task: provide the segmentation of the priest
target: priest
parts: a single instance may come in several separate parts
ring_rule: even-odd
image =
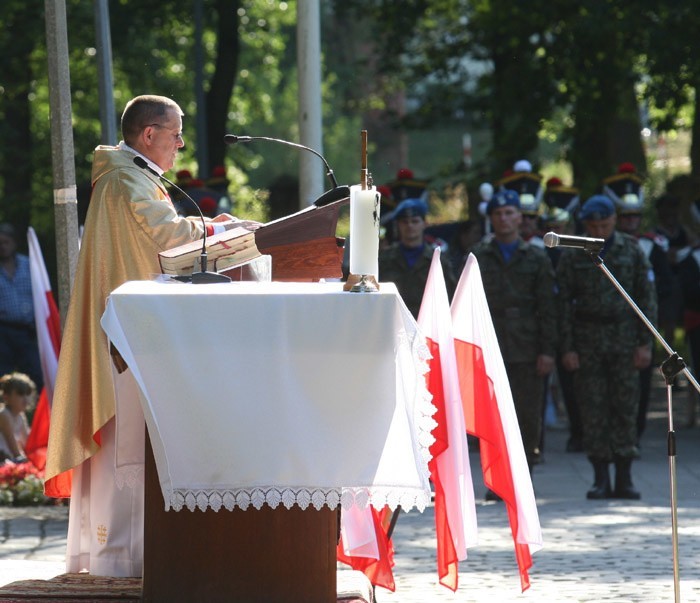
[[[254,229],[257,223],[238,220],[227,213],[205,219],[179,216],[159,176],[173,168],[179,150],[184,146],[182,131],[183,112],[174,101],[164,96],[144,95],[128,101],[121,119],[122,140],[118,146],[98,146],[95,151],[92,172],[92,191],[63,338],[53,401],[44,490],[49,497],[71,497],[67,552],[67,571],[119,577],[141,576],[143,563],[143,470],[139,470],[119,482],[115,462],[115,434],[129,438],[136,455],[143,457],[144,427],[139,405],[117,423],[115,416],[116,392],[128,387],[136,399],[135,382],[116,351],[113,355],[100,323],[108,295],[125,281],[149,279],[159,273],[158,252],[202,238],[206,229],[207,236],[238,226]],[[134,157],[141,157],[152,171],[136,166]]]

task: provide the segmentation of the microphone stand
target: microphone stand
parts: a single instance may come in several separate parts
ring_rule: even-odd
[[[151,168],[143,158],[139,156],[135,156],[133,161],[139,167],[147,171],[168,184],[181,193],[184,197],[190,201],[197,211],[202,222],[203,227],[202,248],[200,256],[200,272],[194,272],[194,266],[191,277],[174,277],[175,279],[196,284],[204,284],[230,282],[231,278],[223,274],[208,271],[208,256],[206,248],[207,233],[206,235],[207,225],[204,215],[199,206],[190,195],[177,185]]]
[[[676,467],[676,443],[673,419],[672,396],[672,387],[674,379],[679,373],[683,372],[691,384],[700,392],[700,386],[678,353],[672,349],[662,336],[608,269],[598,254],[601,249],[585,249],[596,266],[598,266],[643,322],[656,339],[664,348],[670,356],[660,365],[660,371],[664,377],[667,390],[668,431],[667,442],[669,465],[672,535],[673,555],[674,593],[676,603],[680,602],[677,508]]]
[[[314,149],[304,145],[281,139],[263,136],[239,136],[227,133],[224,137],[224,142],[228,145],[232,145],[238,143],[246,143],[257,140],[261,140],[274,142],[311,152],[322,160],[326,170],[326,175],[331,182],[332,188],[325,192],[314,201],[313,205],[319,207],[329,204],[333,202],[350,196],[350,187],[346,185],[338,185],[336,178],[332,169],[323,155]]]

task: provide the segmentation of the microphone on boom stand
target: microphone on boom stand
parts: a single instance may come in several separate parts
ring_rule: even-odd
[[[201,219],[203,227],[202,248],[200,259],[200,272],[192,272],[191,279],[192,284],[201,284],[212,283],[229,282],[232,280],[228,276],[214,272],[207,271],[207,266],[208,258],[206,249],[207,229],[207,224],[204,215],[199,206],[190,195],[174,183],[151,168],[143,157],[136,155],[133,160],[136,165],[154,175],[180,192],[183,196],[189,200],[196,209]]]
[[[338,185],[335,176],[326,159],[318,152],[310,147],[281,139],[261,136],[239,136],[227,133],[224,137],[224,143],[231,145],[238,143],[245,143],[257,140],[262,140],[275,142],[311,152],[322,160],[326,169],[326,175],[330,180],[333,188],[324,193],[314,201],[313,205],[320,207],[350,196],[350,187],[346,185]]]

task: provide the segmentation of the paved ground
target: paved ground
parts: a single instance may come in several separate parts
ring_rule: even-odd
[[[674,601],[673,555],[667,438],[669,427],[665,389],[660,381],[656,384],[648,428],[642,440],[641,459],[633,465],[633,478],[642,495],[642,501],[587,501],[584,494],[592,482],[592,469],[583,454],[564,453],[566,430],[557,427],[548,428],[544,463],[535,468],[534,482],[545,545],[535,556],[531,576],[532,587],[521,595],[509,528],[502,503],[481,503],[477,510],[481,545],[469,551],[469,558],[460,564],[460,585],[456,594],[437,584],[435,566],[435,541],[432,511],[402,513],[394,533],[396,593],[377,588],[377,602],[426,603],[445,601],[502,603],[512,601],[565,602],[651,602]],[[63,572],[67,508],[0,509],[0,585],[21,579],[51,577]],[[680,593],[682,602],[700,602],[700,429],[688,427],[689,393],[687,388],[673,393],[673,416],[677,442],[676,472],[677,484]],[[471,454],[477,499],[482,500],[484,491],[480,478],[478,453]]]

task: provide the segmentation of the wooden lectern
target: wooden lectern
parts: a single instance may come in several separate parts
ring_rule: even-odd
[[[339,511],[327,508],[302,510],[296,506],[288,509],[281,505],[275,509],[265,506],[260,509],[207,511],[166,511],[149,438],[146,442],[143,597],[144,602],[180,601],[218,603],[244,602],[249,603],[281,603],[336,602],[336,549],[339,527]]]
[[[339,533],[339,510],[277,506],[276,510],[269,507],[213,511],[166,511],[149,437],[146,439],[143,602],[173,601],[289,603],[336,602],[336,549]],[[256,243],[261,253],[272,257],[272,280],[302,281],[342,277],[343,240],[335,236],[339,210],[350,201],[344,199],[321,207],[313,207],[265,225],[256,232]],[[241,278],[235,267],[226,272]]]

